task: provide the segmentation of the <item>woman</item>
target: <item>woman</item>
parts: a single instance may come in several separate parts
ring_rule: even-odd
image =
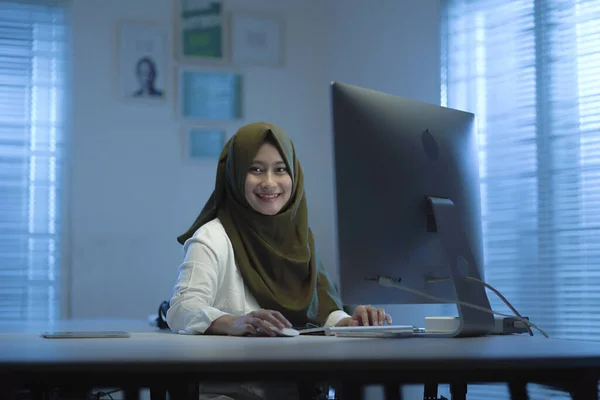
[[[188,334],[259,335],[275,336],[278,328],[289,327],[302,327],[310,324],[330,326],[367,325],[383,325],[385,320],[391,324],[391,318],[383,310],[367,306],[358,306],[351,316],[344,312],[340,299],[318,259],[312,233],[308,226],[308,214],[303,183],[303,173],[291,141],[279,127],[266,123],[253,123],[240,128],[225,146],[219,159],[215,189],[195,222],[178,240],[184,246],[185,258],[179,269],[179,274],[167,314],[167,325],[175,332]],[[298,398],[298,389],[295,385],[255,384],[203,384],[200,389],[202,399],[287,399]]]
[[[260,334],[275,336],[277,328],[290,327],[303,327],[310,324],[326,326],[379,325],[392,322],[384,310],[368,306],[357,306],[352,316],[344,312],[339,296],[318,259],[313,236],[308,224],[308,213],[301,166],[296,156],[293,144],[286,134],[277,126],[261,122],[243,126],[225,145],[219,160],[215,189],[202,211],[188,231],[177,238],[184,245],[185,259],[179,269],[179,275],[167,315],[168,326],[175,332],[193,334],[255,335]]]

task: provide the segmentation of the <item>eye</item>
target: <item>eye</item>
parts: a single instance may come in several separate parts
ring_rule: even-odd
[[[288,172],[286,167],[279,167],[275,169],[275,172],[278,174],[284,174]]]
[[[249,172],[255,174],[257,174],[261,172],[261,171],[260,167],[254,166],[253,166],[249,168]]]

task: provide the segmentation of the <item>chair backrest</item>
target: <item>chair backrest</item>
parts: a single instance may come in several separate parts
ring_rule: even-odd
[[[160,329],[169,329],[166,319],[167,312],[170,306],[169,301],[163,301],[160,305],[158,310],[157,325]]]

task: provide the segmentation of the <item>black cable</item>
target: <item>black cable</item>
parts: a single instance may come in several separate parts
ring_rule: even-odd
[[[472,280],[483,285],[490,290],[496,294],[511,310],[514,314],[520,318],[523,318],[519,313],[505,297],[496,289],[491,285],[483,281],[476,278],[470,277],[468,275],[467,279]],[[527,326],[526,324],[530,336],[534,336],[533,332],[528,324]]]
[[[92,400],[99,400],[107,396],[112,400],[114,400],[113,396],[111,395],[118,392],[122,390],[120,389],[116,389],[108,392],[103,392],[101,391],[91,395]]]

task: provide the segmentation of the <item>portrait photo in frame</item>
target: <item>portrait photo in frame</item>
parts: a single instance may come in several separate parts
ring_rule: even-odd
[[[119,91],[121,96],[129,100],[150,101],[161,101],[166,99],[167,79],[170,75],[167,70],[166,29],[157,23],[144,22],[121,21],[119,25],[119,59],[118,63],[119,73]]]

